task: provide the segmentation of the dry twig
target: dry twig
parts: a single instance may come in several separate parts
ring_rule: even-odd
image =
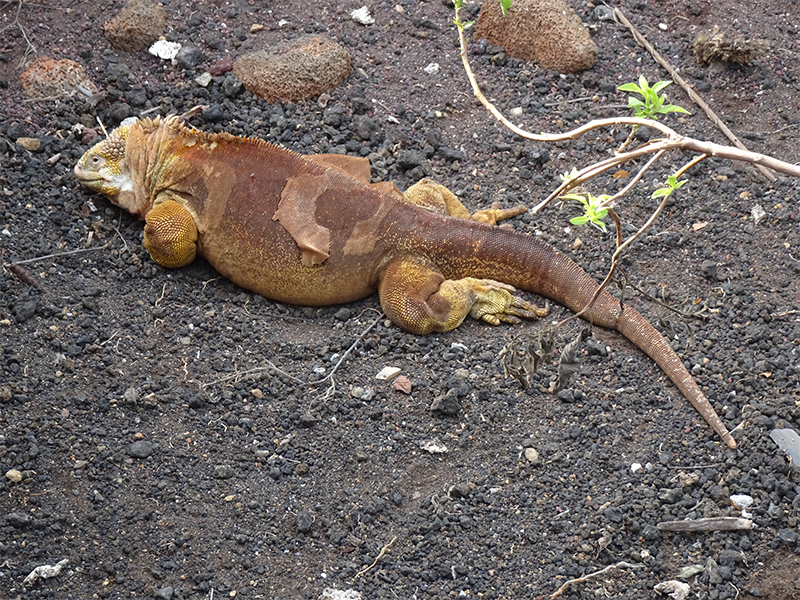
[[[751,520],[738,517],[714,517],[691,520],[665,521],[657,524],[656,526],[659,530],[666,531],[683,531],[687,532],[708,531],[747,530],[753,528],[753,521]]]
[[[372,564],[358,572],[353,579],[356,579],[370,570],[375,566],[380,558],[382,558],[385,553],[388,549],[394,542],[397,538],[397,536],[394,536],[391,541],[382,548],[380,552],[375,559]]]
[[[643,568],[644,564],[634,563],[630,563],[622,561],[606,567],[600,570],[575,579],[568,580],[555,592],[549,597],[552,599],[559,597],[566,590],[569,585],[576,583],[582,583],[599,576],[614,569],[621,568]]]
[[[21,67],[25,64],[25,59],[29,54],[38,52],[28,37],[25,29],[19,21],[19,17],[23,4],[23,0],[18,0],[17,4],[17,8],[14,19],[11,23],[0,29],[0,34],[3,34],[7,30],[15,26],[19,29],[27,45],[20,63],[18,66]],[[6,6],[10,5],[12,2],[7,2]]]

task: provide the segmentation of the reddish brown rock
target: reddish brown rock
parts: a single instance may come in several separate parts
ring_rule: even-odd
[[[108,23],[104,25],[105,36],[114,48],[130,52],[145,50],[162,35],[166,28],[166,12],[163,6],[149,0],[129,0],[118,14]]]
[[[90,96],[98,93],[98,89],[88,77],[80,64],[74,61],[66,59],[56,61],[49,57],[41,57],[32,63],[28,69],[20,75],[20,79],[26,94],[30,98],[64,98],[73,96],[80,91],[85,95]]]
[[[350,57],[344,48],[321,36],[303,36],[279,46],[271,51],[260,51],[240,57],[234,62],[233,70],[247,90],[271,103],[281,100],[290,101],[299,101],[316,96],[331,89],[343,81],[352,71]]]
[[[476,38],[485,38],[491,45],[502,46],[509,56],[524,60],[532,60],[549,69],[564,73],[571,73],[589,69],[595,65],[598,50],[576,13],[562,0],[514,0],[506,16],[502,15],[500,4],[497,0],[487,0],[482,6],[475,32]]]

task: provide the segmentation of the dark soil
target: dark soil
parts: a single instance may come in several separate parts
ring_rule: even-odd
[[[736,451],[727,450],[653,362],[615,332],[600,331],[570,389],[557,396],[546,392],[556,368],[549,364],[527,392],[504,375],[497,354],[515,336],[536,335],[543,323],[495,328],[472,321],[447,334],[416,337],[380,320],[334,374],[335,387],[297,384],[326,374],[381,310],[376,297],[345,306],[311,309],[279,305],[226,283],[203,260],[171,273],[153,264],[142,245],[142,223],[76,185],[71,168],[87,147],[72,126],[101,119],[109,129],[130,114],[181,113],[200,103],[212,108],[192,123],[203,129],[256,135],[304,153],[344,151],[372,157],[376,179],[394,179],[401,188],[427,174],[448,185],[471,207],[537,203],[558,184],[558,174],[605,157],[627,131],[610,131],[551,146],[522,141],[500,127],[473,98],[459,60],[451,11],[441,2],[373,2],[376,24],[365,28],[347,17],[360,3],[169,0],[169,39],[197,44],[207,59],[192,73],[145,54],[111,50],[100,26],[121,8],[121,2],[23,3],[17,19],[39,55],[78,60],[109,96],[93,108],[82,100],[26,102],[19,81],[27,43],[13,22],[19,2],[2,3],[0,260],[6,263],[88,248],[87,252],[23,263],[29,283],[4,270],[0,280],[0,471],[19,470],[21,482],[0,481],[0,598],[318,598],[325,588],[358,590],[365,598],[543,598],[567,581],[623,561],[635,564],[568,587],[562,598],[653,598],[653,587],[695,564],[703,569],[685,580],[698,598],[800,598],[799,477],[768,435],[775,428],[800,428],[800,181],[782,179],[772,185],[749,166],[711,159],[692,169],[688,184],[623,262],[627,281],[690,309],[705,306],[706,320],[684,318],[627,289],[625,298],[655,321],[668,318],[677,335],[676,347],[740,444]],[[617,4],[753,150],[800,162],[800,8],[795,0],[623,2]],[[652,82],[668,76],[619,24],[593,19],[591,6],[575,5],[601,51],[594,70],[564,77],[473,44],[471,59],[487,94],[505,112],[522,107],[521,123],[530,131],[562,131],[594,117],[625,113],[626,96],[614,88],[643,74]],[[324,33],[348,48],[356,70],[322,107],[317,101],[270,105],[217,79],[204,89],[193,78],[218,60],[303,34]],[[614,239],[591,228],[568,228],[575,209],[550,209],[512,221],[518,231],[539,232],[601,280],[607,270]],[[697,32],[715,25],[732,34],[769,40],[769,51],[750,66],[702,67],[690,49]],[[662,534],[659,521],[739,514],[729,501],[731,494],[750,495],[752,531]],[[652,189],[688,157],[673,153],[619,207],[630,232],[653,210]],[[694,114],[665,121],[687,135],[724,143],[724,137],[675,85],[668,98]],[[385,365],[398,366],[414,385],[409,396],[374,377]],[[53,579],[22,585],[32,568],[70,561]],[[449,393],[462,406],[455,416],[430,412],[432,401]],[[30,153],[14,143],[20,135],[39,138],[42,148]],[[375,122],[365,142],[354,131],[363,114]],[[594,182],[593,193],[618,189],[626,179]],[[575,321],[558,331],[561,345],[579,330]],[[430,439],[448,447],[442,455],[420,449]],[[767,215],[756,225],[750,211],[758,203]],[[432,61],[441,65],[437,76],[422,71]],[[547,322],[569,314],[555,306]]]

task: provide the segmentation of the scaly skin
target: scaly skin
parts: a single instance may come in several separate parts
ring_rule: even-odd
[[[400,327],[418,334],[454,329],[469,315],[494,324],[545,315],[544,311],[513,295],[516,288],[542,295],[577,312],[586,307],[599,285],[573,261],[535,237],[492,226],[497,221],[523,212],[525,208],[502,210],[494,208],[471,215],[447,189],[426,179],[402,194],[391,184],[365,184],[368,171],[363,159],[326,155],[306,157],[255,139],[209,134],[182,125],[174,117],[163,120],[139,120],[115,129],[108,138],[88,151],[74,168],[80,183],[108,197],[113,203],[146,220],[145,245],[155,261],[167,267],[181,267],[200,255],[232,282],[276,301],[313,306],[350,302],[378,291],[384,311]],[[670,346],[642,315],[603,291],[584,317],[591,322],[620,332],[655,360],[729,447],[737,444]]]

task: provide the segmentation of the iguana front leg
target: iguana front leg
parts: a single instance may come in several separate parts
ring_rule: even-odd
[[[185,207],[173,200],[169,199],[157,203],[145,216],[145,224],[144,244],[154,261],[167,268],[177,268],[187,265],[193,261],[196,255],[197,228],[194,219]]]
[[[546,317],[547,311],[513,295],[515,288],[493,280],[469,278],[448,281],[433,264],[421,257],[407,256],[391,260],[380,277],[379,294],[383,309],[391,321],[412,333],[425,334],[434,331],[448,331],[454,329],[469,315],[496,325],[501,322],[518,323],[521,318]]]
[[[403,195],[405,200],[438,213],[445,215],[472,220],[494,225],[499,221],[519,215],[527,211],[526,207],[522,205],[508,209],[500,209],[498,204],[493,204],[491,209],[482,210],[471,214],[468,210],[449,189],[428,178],[424,178],[407,190]]]

